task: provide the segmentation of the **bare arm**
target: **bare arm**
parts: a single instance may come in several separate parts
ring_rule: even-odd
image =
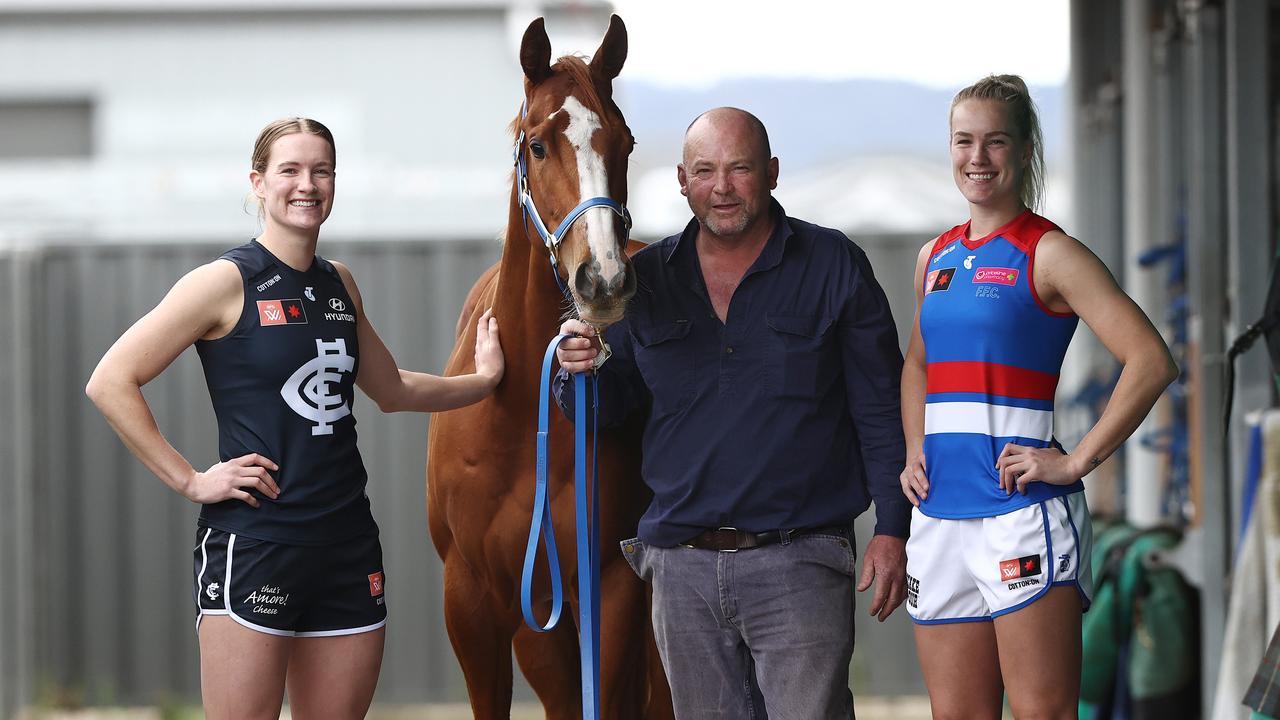
[[[256,507],[259,503],[246,489],[254,487],[270,498],[278,497],[279,490],[267,469],[278,469],[273,461],[253,454],[220,463],[201,474],[162,435],[140,389],[157,376],[200,337],[218,337],[234,328],[243,302],[240,273],[231,262],[217,261],[195,269],[178,281],[162,301],[121,336],[98,363],[85,390],[130,451],[153,473],[177,492],[196,502],[207,503],[236,498]]]
[[[476,373],[445,377],[400,369],[389,351],[367,318],[359,290],[348,267],[334,262],[357,309],[357,332],[362,356],[356,384],[385,412],[409,411],[436,412],[470,405],[488,395],[503,377],[504,361],[498,337],[497,321],[490,312],[484,313],[478,322],[475,353]]]
[[[914,276],[916,304],[912,333],[904,360],[900,390],[901,398],[901,411],[906,447],[905,466],[900,478],[904,493],[917,508],[921,499],[927,498],[928,484],[923,450],[924,430],[924,416],[927,382],[925,351],[919,325],[920,309],[923,299],[923,286],[925,270],[935,241],[931,240],[922,247],[918,255]]]
[[[1101,417],[1070,454],[1063,455],[1054,450],[1034,450],[1010,444],[1003,451],[997,463],[1003,488],[1024,491],[1027,482],[1070,484],[1102,463],[1132,434],[1179,371],[1165,343],[1143,311],[1120,289],[1103,263],[1082,243],[1056,230],[1045,235],[1037,246],[1034,280],[1037,291],[1050,310],[1076,312],[1124,368]]]

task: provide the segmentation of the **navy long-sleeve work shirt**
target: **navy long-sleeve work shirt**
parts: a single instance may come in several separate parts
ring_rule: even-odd
[[[776,225],[764,248],[735,291],[723,325],[715,313],[704,282],[695,245],[699,226],[695,219],[681,232],[634,255],[639,289],[624,318],[605,332],[614,354],[600,370],[600,424],[607,427],[621,424],[631,412],[648,412],[643,439],[642,475],[655,497],[640,522],[639,537],[652,545],[672,547],[710,528],[733,527],[752,532],[850,524],[874,499],[877,511],[876,533],[907,538],[911,510],[897,480],[906,456],[898,403],[902,359],[889,306],[863,251],[840,232],[790,218],[775,200],[770,206]],[[562,410],[572,419],[574,386],[562,369],[553,388]]]

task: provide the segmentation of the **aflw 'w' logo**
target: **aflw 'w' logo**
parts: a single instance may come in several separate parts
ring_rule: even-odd
[[[332,385],[340,382],[342,373],[350,373],[354,367],[354,358],[347,354],[344,339],[339,339],[329,342],[316,339],[317,357],[306,363],[293,373],[282,388],[280,394],[291,409],[301,416],[317,423],[311,430],[313,436],[333,434],[332,423],[350,414],[350,407]]]

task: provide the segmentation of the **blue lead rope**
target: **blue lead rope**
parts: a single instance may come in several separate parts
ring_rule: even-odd
[[[587,462],[586,381],[584,372],[574,375],[575,393],[575,488],[580,650],[582,681],[583,718],[589,720],[599,719],[599,662],[600,574],[597,433],[592,433],[590,492],[586,475]],[[536,632],[546,632],[557,626],[563,605],[563,590],[548,494],[548,460],[549,402],[552,361],[559,343],[574,335],[560,334],[551,341],[544,355],[541,373],[537,435],[535,500],[521,578],[521,607],[525,623]],[[545,625],[536,619],[532,605],[532,583],[539,537],[543,540],[551,580],[552,598],[551,614]],[[598,377],[593,374],[592,385],[593,414],[590,428],[594,431],[598,417]]]

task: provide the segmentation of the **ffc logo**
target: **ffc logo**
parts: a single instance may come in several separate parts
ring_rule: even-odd
[[[269,326],[291,324],[306,324],[308,321],[301,301],[297,299],[282,299],[278,300],[257,300],[257,307],[261,326]]]
[[[368,576],[371,597],[377,597],[383,595],[384,591],[384,573],[380,571],[369,575]]]
[[[1041,562],[1038,554],[1015,559],[1000,561],[999,566],[1001,580],[1005,581],[1038,575],[1041,573]]]

